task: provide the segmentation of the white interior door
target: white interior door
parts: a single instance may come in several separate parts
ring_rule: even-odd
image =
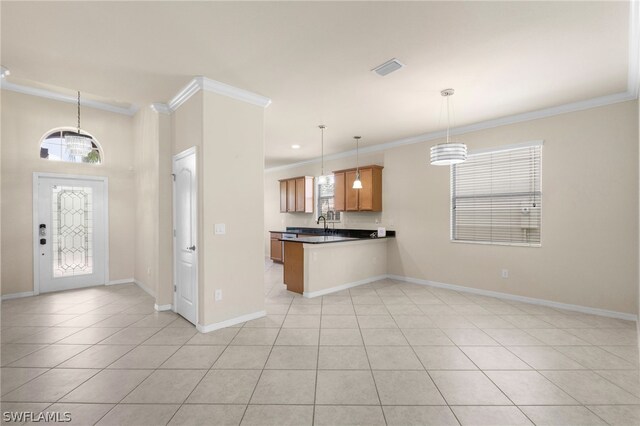
[[[195,147],[173,157],[174,187],[174,259],[176,312],[195,325],[197,318],[197,196],[196,159]]]
[[[106,284],[106,235],[107,203],[106,178],[82,178],[43,176],[35,176],[34,188],[37,208],[37,219],[34,223],[34,249],[37,268],[36,292],[50,292]]]

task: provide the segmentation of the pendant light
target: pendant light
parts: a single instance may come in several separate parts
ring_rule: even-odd
[[[78,90],[77,105],[77,134],[65,136],[65,142],[67,150],[70,156],[77,157],[84,157],[90,153],[93,149],[93,141],[91,137],[81,134],[80,121],[80,93]]]
[[[356,141],[356,177],[352,187],[354,189],[362,189],[362,183],[360,179],[359,164],[359,141],[361,138],[361,136],[353,136]]]
[[[438,144],[431,147],[430,156],[430,161],[431,165],[452,165],[464,162],[467,158],[467,145],[460,143],[450,143],[450,106],[449,99],[454,93],[454,89],[446,89],[441,91],[441,95],[446,98],[447,108],[447,120],[446,143]]]
[[[317,127],[321,130],[321,173],[319,177],[319,184],[323,185],[327,183],[327,182],[324,170],[324,130],[326,126],[322,124]]]

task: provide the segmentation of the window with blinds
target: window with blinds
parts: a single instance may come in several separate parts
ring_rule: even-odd
[[[540,246],[541,240],[541,160],[542,142],[532,143],[470,154],[465,162],[451,167],[451,241],[512,245]]]

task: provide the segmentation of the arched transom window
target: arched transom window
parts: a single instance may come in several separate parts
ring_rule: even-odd
[[[72,149],[68,146],[66,137],[79,135],[77,130],[63,129],[56,129],[49,132],[42,138],[40,146],[40,158],[53,161],[58,161],[76,163],[83,163],[98,164],[102,163],[103,157],[101,148],[95,138],[83,131],[81,136],[90,136],[92,140],[91,144],[93,148],[85,155],[75,155]]]

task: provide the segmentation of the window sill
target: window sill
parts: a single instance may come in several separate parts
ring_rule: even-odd
[[[458,240],[450,239],[450,242],[460,244],[468,244],[483,245],[506,246],[523,247],[527,247],[538,248],[542,246],[541,243],[520,243],[498,242],[472,241],[464,240]]]

